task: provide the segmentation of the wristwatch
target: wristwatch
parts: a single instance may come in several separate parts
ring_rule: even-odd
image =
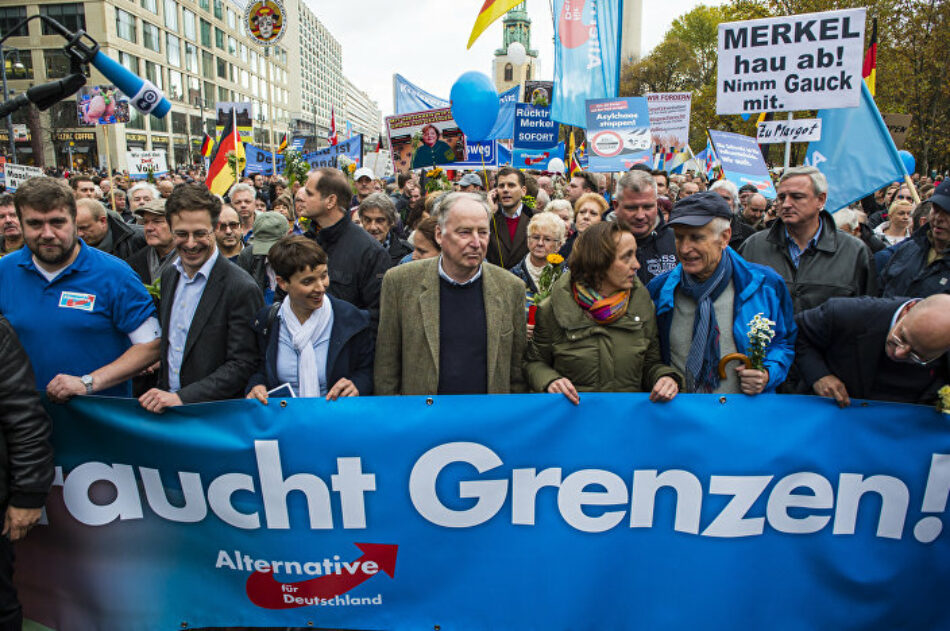
[[[81,381],[86,389],[86,394],[88,395],[93,393],[93,384],[94,378],[88,374],[81,377]]]

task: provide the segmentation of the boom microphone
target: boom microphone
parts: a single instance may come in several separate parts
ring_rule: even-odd
[[[170,111],[171,104],[154,84],[136,75],[101,51],[97,51],[91,60],[92,65],[97,69],[122,92],[129,97],[131,105],[144,114],[162,118]]]
[[[85,76],[81,73],[73,73],[64,78],[34,86],[19,94],[14,98],[0,105],[0,120],[22,107],[33,104],[40,110],[45,111],[61,100],[70,96],[78,91],[86,82]]]

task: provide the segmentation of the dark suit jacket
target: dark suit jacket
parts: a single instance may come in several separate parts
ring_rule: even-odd
[[[523,205],[514,239],[511,239],[505,217],[501,210],[497,210],[492,216],[490,226],[490,233],[486,261],[510,270],[524,259],[528,252],[527,241],[527,227],[534,213],[527,207]]]
[[[180,375],[181,389],[178,393],[183,403],[191,403],[243,397],[248,380],[256,370],[260,359],[252,326],[256,313],[263,307],[263,297],[254,280],[240,268],[220,255],[211,271],[187,335]],[[160,319],[162,323],[160,388],[168,390],[168,332],[173,302],[180,275],[176,267],[170,267],[162,274]]]
[[[845,385],[850,397],[862,399],[878,399],[872,387],[882,362],[892,361],[883,353],[894,314],[909,298],[836,297],[830,299],[820,306],[800,312],[795,318],[799,329],[796,345],[795,364],[809,390],[818,379],[830,374],[839,378]],[[947,354],[930,366],[944,375],[944,384],[947,374]],[[908,396],[907,402],[928,402],[935,398],[935,392],[929,392],[919,401],[916,396]]]

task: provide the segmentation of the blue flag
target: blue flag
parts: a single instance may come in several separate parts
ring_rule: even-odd
[[[513,138],[513,131],[515,116],[515,106],[518,100],[520,86],[516,86],[499,95],[499,111],[493,128],[487,138],[487,140],[496,140]]]
[[[878,109],[866,85],[862,82],[862,104],[854,108],[819,110],[818,117],[822,122],[821,140],[809,143],[806,155],[806,164],[817,167],[828,179],[828,192],[825,208],[831,212],[837,211],[887,185],[906,176],[907,172]]]
[[[413,84],[398,74],[393,74],[394,103],[395,113],[400,114],[443,108],[451,106],[449,101],[435,96]]]
[[[591,99],[612,98],[618,95],[619,71],[620,0],[593,0],[589,2],[578,2],[570,0],[554,0],[555,28],[555,62],[554,79],[555,87],[552,105],[552,118],[562,124],[584,127],[586,123],[585,101]]]

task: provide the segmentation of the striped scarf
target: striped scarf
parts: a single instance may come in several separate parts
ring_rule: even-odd
[[[714,302],[728,286],[732,279],[732,261],[728,254],[724,252],[721,261],[711,277],[701,283],[685,272],[682,275],[681,289],[696,301],[697,308],[694,320],[692,340],[685,367],[688,392],[703,393],[713,392],[720,384],[718,369],[720,357],[720,331],[713,306]]]
[[[611,324],[623,316],[627,310],[631,294],[631,290],[618,291],[607,297],[602,296],[594,290],[579,282],[571,283],[574,300],[597,324],[602,325]]]

